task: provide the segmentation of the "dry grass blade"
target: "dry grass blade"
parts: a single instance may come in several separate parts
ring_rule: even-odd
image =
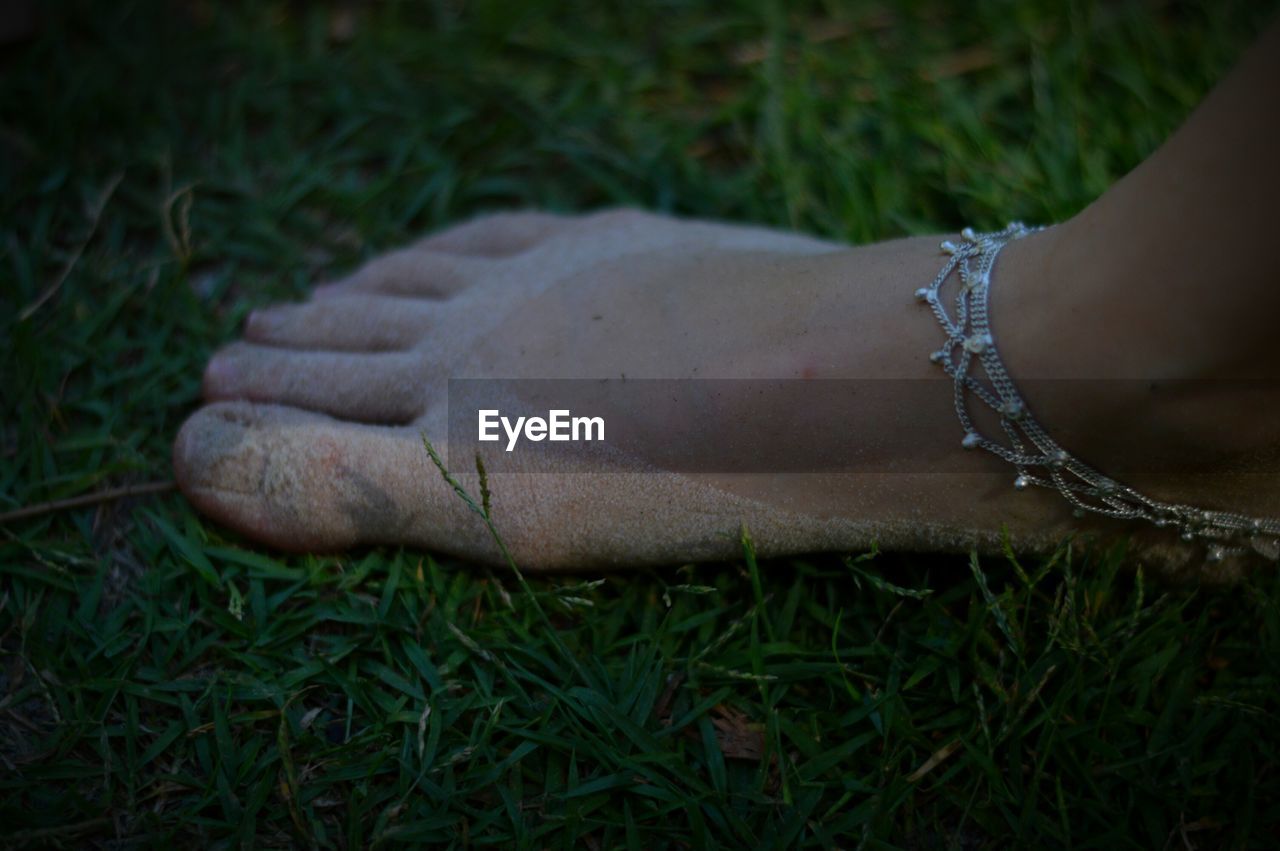
[[[47,513],[83,507],[113,500],[137,496],[164,493],[174,490],[177,484],[171,480],[165,480],[136,485],[129,485],[74,497],[40,503],[0,513],[0,524],[42,515]]]
[[[92,240],[97,231],[102,214],[125,174],[121,171],[111,176],[90,210],[88,227],[85,236],[77,245],[53,281],[33,302],[21,310],[18,316],[19,321],[26,321],[61,288],[87,246]]]

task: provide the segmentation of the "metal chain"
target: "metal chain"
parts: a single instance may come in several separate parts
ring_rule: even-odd
[[[1077,518],[1093,513],[1121,519],[1146,521],[1178,533],[1185,542],[1204,542],[1209,562],[1253,552],[1272,560],[1280,560],[1280,521],[1156,500],[1096,471],[1058,445],[1031,414],[999,356],[990,325],[988,308],[992,269],[1001,250],[1011,241],[1043,229],[1012,221],[1004,230],[979,234],[966,227],[959,244],[944,240],[940,249],[950,257],[932,283],[915,291],[917,299],[930,307],[947,337],[943,347],[929,355],[954,381],[955,409],[965,433],[960,444],[966,449],[983,448],[1017,467],[1013,487],[1022,491],[1031,485],[1054,488],[1073,506]],[[984,436],[976,427],[967,404],[973,396],[997,413],[1008,444]],[[944,306],[941,289],[955,272],[960,286],[955,297],[954,316]]]

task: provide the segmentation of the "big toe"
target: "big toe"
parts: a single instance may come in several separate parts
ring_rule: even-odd
[[[406,430],[362,426],[287,407],[240,402],[224,402],[206,406],[192,415],[182,427],[174,444],[174,473],[184,494],[200,511],[256,540],[286,550],[327,550],[400,537],[413,521],[411,503],[394,489],[403,485],[407,474],[426,479],[421,446]]]

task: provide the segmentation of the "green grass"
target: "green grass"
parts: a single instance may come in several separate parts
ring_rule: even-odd
[[[364,846],[415,843],[516,847],[1266,847],[1280,830],[1280,582],[1266,574],[1233,589],[1161,587],[1136,576],[1121,554],[1064,550],[1052,561],[858,554],[757,564],[747,542],[739,563],[531,583],[427,553],[382,549],[339,556],[284,557],[245,544],[168,493],[43,514],[0,526],[0,833],[8,845]],[[527,205],[572,210],[617,203],[797,228],[853,242],[1015,218],[1044,222],[1071,215],[1161,142],[1258,31],[1272,3],[721,3],[577,4],[567,13],[547,1],[357,5],[354,38],[330,38],[335,7],[305,3],[56,3],[39,38],[0,54],[0,510],[171,477],[169,442],[197,401],[200,368],[254,305],[300,296],[312,282],[428,230],[485,210]]]

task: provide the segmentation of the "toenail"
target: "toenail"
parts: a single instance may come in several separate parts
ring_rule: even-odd
[[[204,381],[206,389],[214,389],[225,388],[233,381],[236,371],[230,358],[223,356],[215,356],[207,365],[204,375]]]
[[[252,334],[273,331],[279,324],[279,316],[269,309],[255,309],[248,314],[245,323],[246,333]]]

